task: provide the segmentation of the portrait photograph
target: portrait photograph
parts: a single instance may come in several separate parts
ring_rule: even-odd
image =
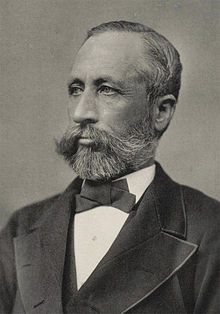
[[[27,0],[6,1],[1,1],[1,41],[0,168],[0,314],[209,314],[220,314],[220,166],[219,47],[219,22],[220,2],[216,0]]]

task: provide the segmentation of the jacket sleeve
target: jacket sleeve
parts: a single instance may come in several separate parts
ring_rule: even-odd
[[[4,229],[0,231],[0,313],[11,313],[13,306],[15,297],[16,289],[16,279],[15,262],[13,242],[13,238],[15,233],[16,227],[16,214],[14,214],[7,224]]]

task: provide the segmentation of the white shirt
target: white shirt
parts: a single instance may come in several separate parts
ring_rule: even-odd
[[[81,287],[91,274],[98,264],[108,251],[124,224],[129,214],[111,206],[99,206],[92,209],[79,213],[75,214],[74,223],[74,239],[75,259],[77,282],[78,290]],[[155,165],[134,172],[123,177],[127,179],[129,190],[129,192],[136,196],[136,203],[153,180],[155,173]]]

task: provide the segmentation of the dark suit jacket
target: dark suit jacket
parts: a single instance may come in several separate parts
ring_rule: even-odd
[[[93,313],[150,313],[172,314],[189,313],[220,313],[219,301],[220,297],[219,261],[220,257],[219,245],[220,211],[218,202],[193,189],[174,183],[165,173],[157,163],[155,179],[144,194],[137,211],[130,214],[126,223],[108,252],[86,282],[78,292],[73,288],[72,295],[65,310],[71,313],[80,313],[84,314]],[[0,313],[33,314],[42,313],[63,313],[63,293],[65,285],[62,278],[67,278],[64,265],[69,253],[66,244],[71,218],[74,211],[74,195],[80,190],[81,180],[76,179],[67,189],[64,193],[39,203],[26,207],[15,213],[1,234],[0,247]]]

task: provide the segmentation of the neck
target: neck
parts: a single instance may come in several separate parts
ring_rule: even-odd
[[[152,166],[155,162],[154,157],[153,157],[149,159],[144,163],[142,165],[141,163],[140,167],[129,169],[126,170],[128,171],[125,171],[113,177],[108,180],[105,181],[105,180],[100,181],[100,183],[110,182],[121,178],[127,175],[142,169]],[[91,178],[90,180],[92,180]]]
[[[155,162],[155,161],[154,157],[153,157],[149,159],[138,167],[133,169],[130,169],[126,172],[118,175],[117,178],[112,179],[114,180],[124,176],[137,171],[142,169],[145,168],[152,166]]]

